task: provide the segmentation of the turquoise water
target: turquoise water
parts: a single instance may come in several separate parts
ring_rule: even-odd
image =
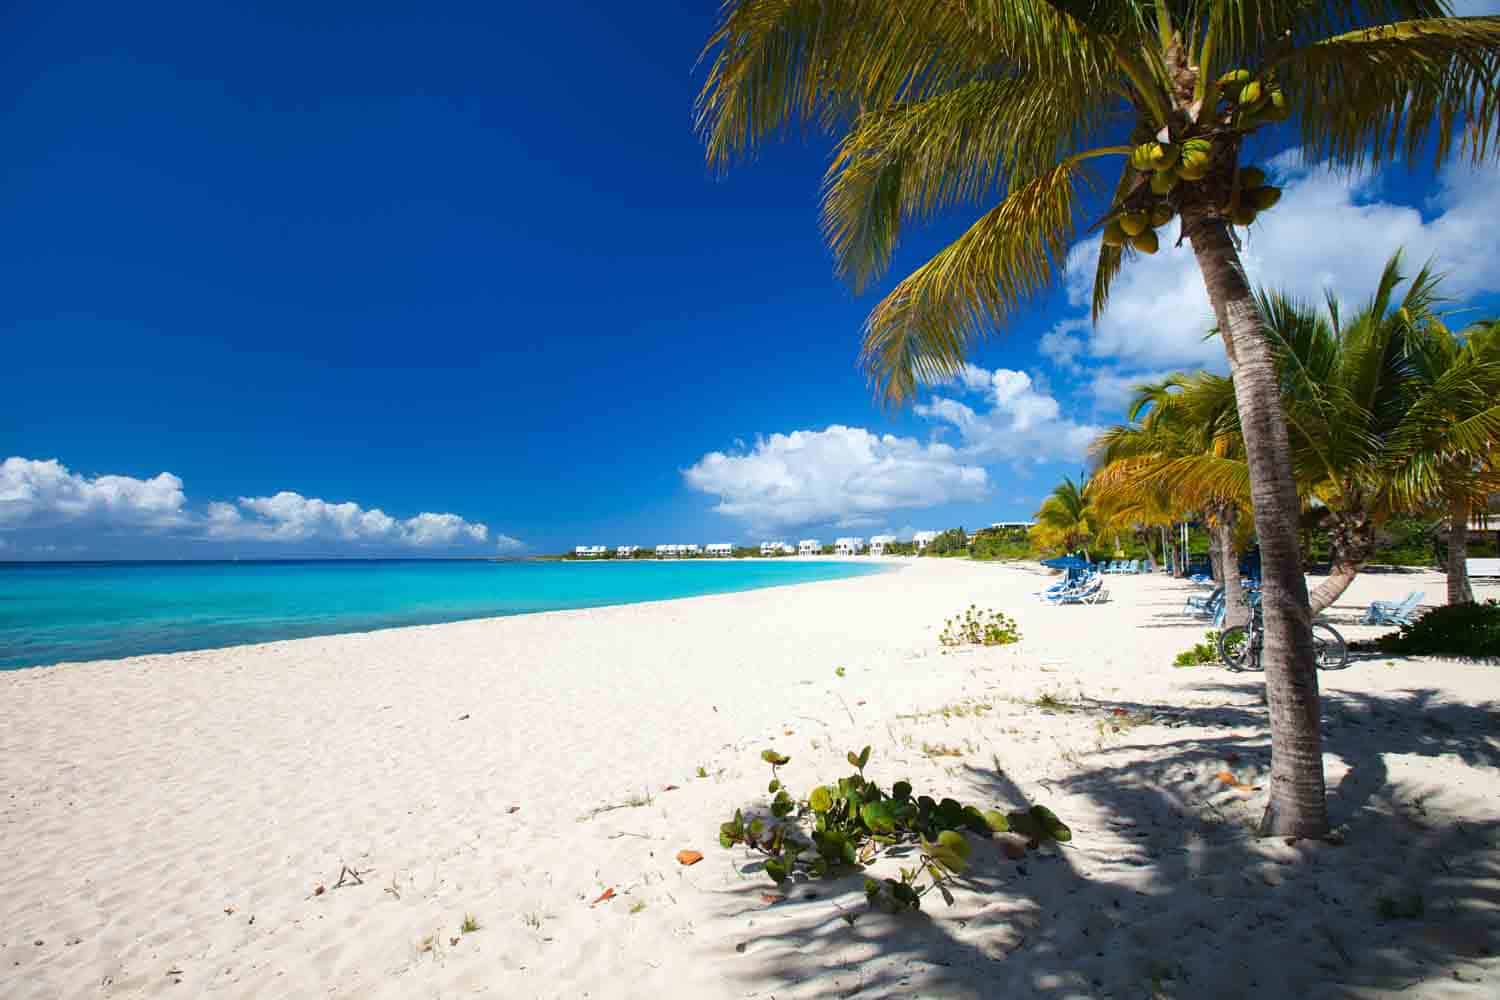
[[[0,565],[0,669],[219,647],[292,638],[532,612],[661,600],[879,573],[881,567],[854,563],[770,561],[592,563],[374,560],[336,561],[132,563],[45,563]]]

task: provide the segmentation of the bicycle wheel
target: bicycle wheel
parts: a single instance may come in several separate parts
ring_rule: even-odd
[[[1312,637],[1317,668],[1323,670],[1333,670],[1342,669],[1347,666],[1349,661],[1347,645],[1342,636],[1331,626],[1322,622],[1314,622],[1312,626]]]
[[[1243,625],[1236,625],[1223,630],[1218,638],[1218,650],[1221,661],[1229,668],[1236,671],[1250,669],[1253,665],[1256,658],[1252,655],[1252,637],[1247,627]]]

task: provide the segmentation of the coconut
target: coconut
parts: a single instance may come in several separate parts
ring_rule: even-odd
[[[1258,81],[1250,81],[1239,90],[1238,102],[1242,110],[1258,111],[1265,99],[1262,86]]]
[[[1149,219],[1151,227],[1160,227],[1170,221],[1174,214],[1172,207],[1164,202],[1160,202],[1151,207],[1149,215]]]
[[[1143,212],[1129,212],[1119,217],[1120,226],[1125,234],[1132,237],[1137,235],[1147,228],[1149,220],[1147,214]]]
[[[1175,187],[1178,177],[1176,170],[1172,169],[1160,172],[1153,173],[1149,182],[1151,191],[1157,195],[1166,195]]]
[[[1132,151],[1130,158],[1131,166],[1139,172],[1148,172],[1152,170],[1152,160],[1156,150],[1160,148],[1158,143],[1148,142],[1136,146]]]
[[[1209,165],[1206,159],[1189,164],[1184,164],[1178,171],[1181,180],[1195,182],[1202,179],[1208,173]]]
[[[1102,235],[1103,243],[1110,246],[1121,246],[1127,239],[1119,220],[1112,220],[1104,227]]]
[[[1250,81],[1252,75],[1249,70],[1240,68],[1228,71],[1218,78],[1217,85],[1222,88],[1238,85],[1242,85]]]
[[[1291,109],[1283,92],[1279,88],[1271,90],[1267,101],[1260,111],[1260,116],[1266,121],[1284,121],[1291,115]]]
[[[1270,209],[1279,202],[1282,192],[1277,186],[1256,186],[1242,195],[1243,200],[1254,207],[1255,211],[1264,211]]]
[[[1159,247],[1159,241],[1156,232],[1151,229],[1146,229],[1141,232],[1132,236],[1130,241],[1132,246],[1138,251],[1147,254],[1155,254]]]
[[[1254,222],[1257,214],[1256,208],[1248,204],[1241,204],[1234,207],[1229,214],[1230,219],[1236,226],[1249,226]]]
[[[1246,190],[1261,187],[1265,182],[1265,174],[1260,168],[1250,166],[1240,168],[1239,174],[1241,190]]]
[[[1179,148],[1169,143],[1164,144],[1158,143],[1154,147],[1149,156],[1149,162],[1152,170],[1159,172],[1169,170],[1177,163],[1179,156]]]

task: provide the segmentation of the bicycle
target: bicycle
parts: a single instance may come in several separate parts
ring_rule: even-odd
[[[1249,624],[1229,627],[1221,632],[1217,643],[1220,659],[1230,670],[1262,670],[1261,657],[1264,638],[1263,620],[1259,600],[1253,600]],[[1323,670],[1343,669],[1349,664],[1348,645],[1338,631],[1325,622],[1316,621],[1311,624],[1316,668]]]

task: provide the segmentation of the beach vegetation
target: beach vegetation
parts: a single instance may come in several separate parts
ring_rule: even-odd
[[[1491,600],[1481,603],[1450,604],[1429,610],[1411,623],[1377,638],[1372,644],[1378,651],[1400,655],[1427,655],[1472,658],[1500,658],[1500,601]]]
[[[1031,544],[1036,551],[1046,553],[1073,552],[1084,548],[1094,541],[1099,532],[1098,512],[1088,482],[1076,482],[1070,477],[1065,477],[1046,498],[1034,515],[1034,525],[1030,531]]]
[[[1171,221],[1194,255],[1235,382],[1260,546],[1273,781],[1261,827],[1264,834],[1321,837],[1329,832],[1316,671],[1298,541],[1299,498],[1272,334],[1246,275],[1236,229],[1250,224],[1279,197],[1243,153],[1265,135],[1296,137],[1304,157],[1349,172],[1428,154],[1438,166],[1457,155],[1481,163],[1500,150],[1493,124],[1500,99],[1500,17],[1452,17],[1442,4],[1397,2],[1381,5],[1222,0],[1173,6],[1138,2],[974,4],[903,0],[866,4],[797,0],[727,0],[703,53],[708,73],[697,102],[697,126],[712,166],[724,166],[800,124],[833,132],[839,143],[823,189],[824,229],[840,273],[858,293],[884,280],[906,225],[950,217],[960,207],[982,212],[967,231],[891,288],[866,319],[861,359],[879,395],[893,406],[962,373],[976,342],[1005,327],[1060,279],[1075,239],[1100,229],[1091,302],[1096,319],[1106,308],[1118,273],[1172,242]]]
[[[833,784],[816,785],[805,799],[791,800],[780,780],[779,771],[790,759],[769,749],[761,755],[771,766],[773,796],[766,815],[746,816],[742,809],[720,827],[719,845],[727,849],[744,848],[762,856],[765,873],[777,884],[796,878],[820,878],[867,870],[881,858],[895,852],[905,859],[915,849],[916,865],[900,867],[897,878],[865,878],[866,898],[872,906],[892,911],[919,910],[923,896],[935,890],[952,905],[951,884],[968,868],[971,836],[990,838],[993,834],[1014,831],[1034,843],[1071,840],[1071,830],[1048,809],[1039,805],[1008,813],[963,804],[954,799],[914,795],[910,781],[895,781],[887,791],[865,776],[871,753],[869,746],[846,755],[855,772]]]
[[[476,917],[470,913],[466,913],[463,918],[460,929],[461,933],[466,935],[480,930],[480,925]]]
[[[981,609],[972,604],[959,614],[945,620],[944,628],[939,635],[940,644],[947,647],[969,645],[992,646],[1012,644],[1020,641],[1021,636],[1016,622],[1003,613],[992,609]]]
[[[960,557],[969,555],[969,537],[962,526],[941,531],[923,550],[922,555],[933,557]]]
[[[1218,663],[1219,659],[1218,648],[1219,631],[1215,630],[1206,631],[1204,641],[1197,643],[1189,649],[1179,653],[1174,660],[1174,666],[1183,667]]]
[[[966,750],[943,743],[932,744],[924,741],[921,748],[923,754],[931,758],[948,756],[955,757],[964,756]]]

